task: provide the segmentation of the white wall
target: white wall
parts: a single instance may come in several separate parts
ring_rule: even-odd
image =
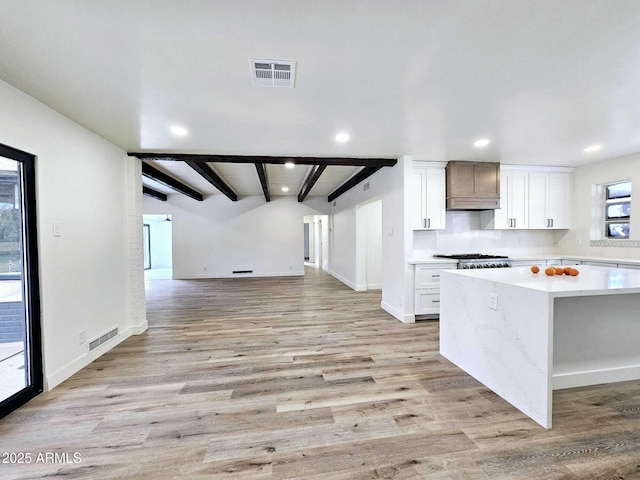
[[[382,199],[382,308],[403,322],[413,322],[413,274],[408,262],[412,255],[413,241],[409,208],[405,209],[409,194],[405,190],[405,185],[411,177],[412,156],[404,156],[399,159],[395,167],[385,167],[362,183],[337,198],[332,206],[330,218],[330,264],[328,268],[330,273],[354,289],[365,289],[364,283],[357,271],[357,256],[363,254],[363,248],[366,244],[356,238],[357,206],[378,199]],[[368,181],[371,187],[364,192],[364,185]]]
[[[411,211],[409,205],[412,200],[409,186],[411,181],[413,161],[412,156],[404,156],[398,159],[398,164],[385,173],[385,186],[382,198],[382,228],[383,232],[382,247],[383,251],[382,270],[382,308],[403,322],[410,323],[416,321],[413,313],[414,283],[414,276],[413,269],[407,264],[413,254],[413,243]]]
[[[413,231],[413,258],[425,258],[430,257],[434,254],[453,253],[469,253],[500,254],[513,256],[523,254],[553,254],[559,240],[567,234],[566,230],[487,230],[481,229],[480,212],[474,211],[446,211],[446,226],[445,230],[423,231]]]
[[[384,190],[386,170],[391,168],[386,167],[334,200],[331,205],[331,213],[329,217],[329,260],[327,270],[334,276],[353,289],[359,291],[366,290],[365,269],[357,266],[366,261],[366,239],[364,235],[357,236],[358,224],[360,224],[360,230],[366,229],[366,210],[359,211],[362,205],[381,197]],[[365,192],[363,186],[367,181],[371,187]]]
[[[201,203],[182,195],[170,195],[168,201],[164,202],[148,197],[144,197],[143,208],[145,214],[169,213],[173,217],[173,277],[177,279],[234,277],[233,270],[252,270],[254,276],[304,275],[303,234],[303,216],[324,213],[321,209],[326,209],[326,198],[310,198],[300,204],[295,196],[273,196],[271,202],[266,202],[262,196],[245,197],[233,202],[223,195],[209,196]]]
[[[144,287],[139,284],[142,270],[141,230],[134,219],[139,195],[129,192],[138,184],[139,166],[120,149],[9,85],[0,81],[0,142],[36,155],[38,232],[45,383],[48,389],[53,387],[131,334],[143,331],[146,327],[144,315]],[[87,344],[79,345],[79,332],[84,329],[88,341],[117,326],[121,335],[90,353]],[[60,222],[62,237],[52,237],[52,222]],[[136,258],[140,272],[134,271]]]
[[[588,256],[621,259],[640,259],[640,227],[640,153],[606,160],[579,167],[574,171],[573,182],[573,223],[572,228],[566,236],[558,243],[558,253],[569,255]],[[590,232],[592,226],[594,186],[599,184],[610,183],[624,180],[632,180],[632,201],[630,231],[630,240],[634,241],[635,248],[615,246],[616,247],[592,246],[590,241],[592,240]]]

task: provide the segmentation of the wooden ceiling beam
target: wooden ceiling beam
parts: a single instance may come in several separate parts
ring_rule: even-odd
[[[223,194],[233,201],[239,200],[236,194],[226,182],[209,167],[206,163],[202,163],[190,161],[186,161],[184,162],[199,174]]]
[[[331,193],[329,194],[328,199],[329,202],[334,201],[333,200],[346,192],[367,178],[375,173],[383,167],[379,166],[377,167],[366,167],[362,169],[355,175],[348,180]]]
[[[284,156],[254,156],[232,155],[188,154],[175,153],[128,152],[128,156],[134,156],[142,160],[152,161],[156,160],[177,161],[186,161],[198,163],[241,163],[284,164],[290,162],[301,165],[353,166],[375,167],[379,166],[392,167],[397,163],[397,159],[381,158],[359,158],[337,157],[306,157]]]
[[[158,199],[158,200],[163,201],[167,201],[167,196],[166,194],[152,188],[143,185],[143,195]]]
[[[302,202],[306,197],[322,174],[327,167],[327,165],[316,165],[308,176],[303,184],[301,189],[298,195],[298,202]]]
[[[265,167],[263,163],[255,163],[255,167],[257,171],[263,192],[266,202],[270,202],[270,194],[269,187],[266,176],[266,171]]]
[[[203,201],[204,198],[203,194],[169,175],[148,164],[143,162],[142,165],[142,175],[163,185],[198,201]]]

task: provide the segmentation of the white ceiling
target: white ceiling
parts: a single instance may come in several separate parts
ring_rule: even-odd
[[[640,0],[242,0],[141,1],[117,0],[90,2],[82,0],[3,0],[0,6],[0,77],[126,150],[224,154],[377,157],[395,158],[405,153],[428,160],[495,160],[505,163],[557,165],[575,165],[640,151]],[[252,87],[248,58],[266,58],[298,61],[295,89]],[[262,193],[253,165],[211,164],[240,195]],[[306,166],[283,174],[282,167],[268,166],[273,195],[282,184],[299,183],[306,173]],[[203,192],[217,192],[182,164],[179,174]],[[326,184],[333,167],[329,167],[312,193],[324,195],[339,183]],[[190,131],[183,139],[170,135],[168,127],[178,123]],[[352,140],[345,145],[333,142],[335,133],[348,130]],[[471,143],[482,136],[492,140],[484,150],[475,149]],[[602,151],[588,154],[581,150],[590,144],[603,144]],[[299,187],[291,185],[289,194],[296,195]]]

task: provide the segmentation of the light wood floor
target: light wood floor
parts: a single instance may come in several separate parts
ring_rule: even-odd
[[[438,323],[432,320],[405,326],[381,310],[379,292],[356,293],[322,272],[309,268],[305,278],[248,279],[150,282],[148,286],[148,333],[129,339],[66,382],[0,421],[0,451],[5,452],[80,452],[81,464],[0,465],[0,478],[185,479],[323,479],[640,479],[640,381],[561,391],[554,394],[554,429],[542,428],[438,355]]]

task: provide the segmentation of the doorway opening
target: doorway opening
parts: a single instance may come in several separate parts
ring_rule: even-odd
[[[0,144],[0,419],[43,391],[43,378],[40,312],[36,223],[35,156]],[[59,236],[59,224],[53,223],[53,236]]]
[[[365,290],[377,290],[382,289],[382,200],[380,199],[356,206],[356,282],[358,286],[363,286]]]
[[[303,217],[304,239],[304,259],[305,265],[313,266],[327,270],[328,258],[328,215],[309,215]]]
[[[172,214],[145,214],[143,217],[143,240],[144,260],[145,280],[150,280],[173,279],[172,241],[173,223]]]

